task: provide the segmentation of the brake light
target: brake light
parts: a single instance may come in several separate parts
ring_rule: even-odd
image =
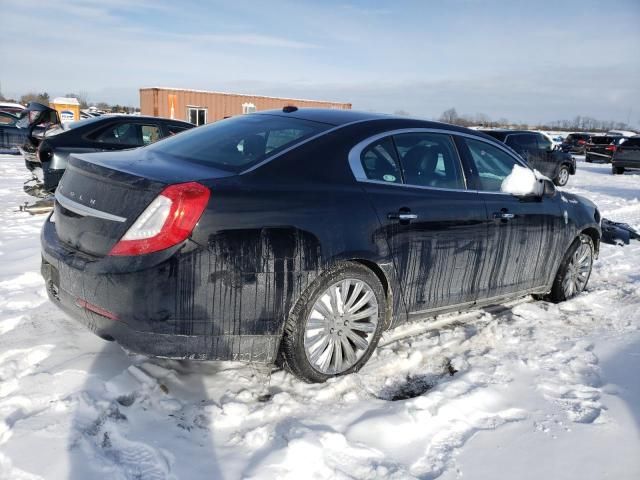
[[[583,145],[587,142],[585,140],[581,139],[577,141],[578,145]]]
[[[606,151],[615,152],[617,151],[617,146],[615,145],[609,145],[605,147],[605,149]]]
[[[109,255],[115,256],[138,255],[160,251],[175,245],[187,239],[195,227],[206,207],[210,196],[210,189],[196,182],[189,182],[181,184],[170,185],[161,192],[142,213],[114,247],[110,251]]]

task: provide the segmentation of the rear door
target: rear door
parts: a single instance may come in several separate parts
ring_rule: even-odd
[[[376,210],[398,274],[409,315],[420,315],[424,312],[460,304],[473,303],[477,296],[487,232],[485,208],[477,193],[468,189],[456,147],[450,135],[420,129],[387,136],[355,147],[350,159],[356,176]]]
[[[557,203],[544,198],[532,197],[518,197],[501,191],[502,182],[512,171],[515,165],[523,166],[518,159],[506,150],[478,138],[459,137],[458,145],[470,169],[470,181],[485,205],[488,230],[487,248],[483,256],[482,276],[478,284],[479,298],[491,298],[526,292],[546,283],[549,269],[558,253],[552,248],[554,231],[558,228],[561,217]]]

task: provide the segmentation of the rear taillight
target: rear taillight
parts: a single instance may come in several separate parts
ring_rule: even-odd
[[[205,209],[210,196],[210,190],[201,184],[194,182],[177,184],[166,187],[141,214],[120,240],[111,250],[109,254],[113,256],[140,255],[160,251],[180,243],[189,237]]]
[[[586,143],[586,141],[582,139],[581,139],[577,141],[578,145],[585,145]]]
[[[605,147],[605,150],[611,152],[616,152],[617,148],[617,146],[615,145],[609,145]]]

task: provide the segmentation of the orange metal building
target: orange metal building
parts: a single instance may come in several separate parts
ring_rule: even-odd
[[[141,114],[183,120],[199,125],[212,122],[232,116],[270,109],[279,109],[288,106],[342,109],[351,109],[351,103],[326,102],[322,101],[284,98],[195,90],[151,87],[140,89],[140,104]]]

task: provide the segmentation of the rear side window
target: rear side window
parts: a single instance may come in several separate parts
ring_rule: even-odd
[[[237,172],[244,170],[285,149],[330,128],[330,125],[295,118],[258,114],[238,116],[223,120],[187,131],[180,135],[172,137],[148,148],[187,161],[208,165],[228,171]]]
[[[507,136],[505,143],[519,153],[527,151],[534,151],[538,148],[535,135],[531,134],[513,134]]]
[[[391,137],[387,137],[368,146],[362,151],[361,158],[361,163],[367,179],[391,183],[402,183],[402,178],[400,169],[397,161],[395,149]]]
[[[403,170],[405,183],[411,185],[455,189],[466,189],[462,170],[454,144],[449,135],[434,133],[409,133],[394,136],[394,140]]]
[[[627,139],[621,144],[625,147],[640,147],[640,137],[634,137]]]
[[[95,141],[101,143],[117,145],[141,146],[153,143],[160,138],[160,131],[158,125],[146,125],[135,123],[121,123],[116,125],[112,125],[89,136]]]
[[[469,139],[464,139],[475,165],[475,170],[479,178],[479,189],[485,191],[500,192],[503,180],[512,172],[514,165],[520,165],[515,159],[500,149],[485,142]]]

